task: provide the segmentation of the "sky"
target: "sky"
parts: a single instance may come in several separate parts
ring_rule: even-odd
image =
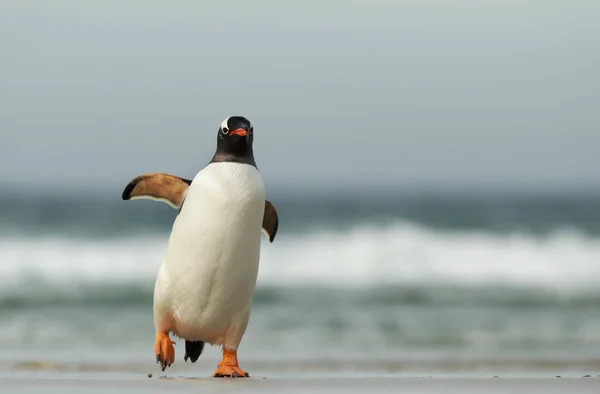
[[[222,120],[231,115],[244,115],[254,123],[256,160],[269,189],[349,188],[474,187],[587,187],[600,185],[600,2],[595,0],[477,1],[458,0],[372,1],[179,1],[56,0],[52,1],[3,0],[0,4],[0,186],[119,191],[135,175],[156,170],[191,177],[209,161],[215,149],[217,130]]]

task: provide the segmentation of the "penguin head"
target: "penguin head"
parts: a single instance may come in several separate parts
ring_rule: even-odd
[[[243,155],[252,149],[252,145],[254,132],[251,122],[246,118],[242,116],[230,116],[223,121],[218,131],[218,147],[224,152]]]

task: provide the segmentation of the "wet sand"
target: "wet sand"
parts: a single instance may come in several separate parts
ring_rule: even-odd
[[[224,392],[247,393],[431,393],[542,393],[546,394],[561,393],[600,393],[600,359],[574,361],[506,360],[451,361],[408,362],[373,360],[362,362],[346,362],[327,360],[304,362],[249,361],[245,364],[252,377],[248,379],[217,379],[209,377],[215,365],[214,360],[204,360],[195,364],[180,362],[162,373],[155,363],[120,364],[32,361],[0,363],[0,393],[98,393],[102,392],[121,393],[207,393]]]
[[[329,378],[320,377],[280,378],[221,379],[203,378],[168,378],[126,377],[108,374],[104,376],[69,375],[59,375],[7,377],[0,379],[0,393],[92,393],[99,392],[126,393],[207,393],[224,392],[247,393],[398,393],[527,393],[567,393],[574,394],[585,393],[596,394],[600,392],[600,378],[595,377],[585,378],[555,378],[525,377],[492,378],[486,377],[441,377],[437,378],[413,377],[369,377],[357,378],[349,377],[341,378],[333,376]]]

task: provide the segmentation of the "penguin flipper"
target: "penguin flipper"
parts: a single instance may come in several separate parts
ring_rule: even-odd
[[[122,200],[149,199],[165,202],[174,208],[181,208],[187,191],[192,182],[191,180],[164,173],[146,173],[133,178],[127,185],[122,194]],[[278,230],[279,220],[277,211],[275,207],[269,200],[265,200],[265,207],[262,225],[262,230],[266,235],[271,243],[273,242]]]
[[[268,238],[271,243],[274,241],[276,234],[278,230],[279,220],[277,211],[275,207],[269,200],[265,200],[265,209],[263,218],[262,229]]]
[[[199,357],[202,353],[204,348],[205,342],[201,341],[191,341],[185,340],[185,353],[184,360],[186,363],[189,358],[192,363],[195,363]]]
[[[133,178],[126,186],[122,194],[122,200],[145,199],[150,199],[164,202],[175,208],[180,208],[183,202],[187,190],[192,181],[174,175],[163,173],[146,173]]]

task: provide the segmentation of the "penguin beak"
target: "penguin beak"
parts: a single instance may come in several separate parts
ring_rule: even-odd
[[[247,135],[247,131],[242,128],[238,128],[230,132],[230,135],[246,136]]]

